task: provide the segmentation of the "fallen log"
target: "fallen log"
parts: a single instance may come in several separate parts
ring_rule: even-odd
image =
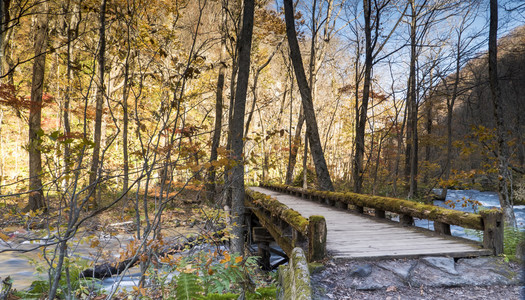
[[[80,278],[92,278],[103,279],[115,275],[119,275],[126,270],[134,266],[139,262],[141,255],[138,253],[131,257],[114,263],[106,262],[96,265],[92,268],[86,269],[80,273]],[[196,237],[189,237],[186,242],[177,244],[163,251],[161,251],[157,254],[159,257],[163,257],[181,252],[185,250],[188,250],[199,244],[212,241],[216,242],[220,242],[220,240],[225,234],[223,230],[220,230],[210,235],[206,234],[203,234]]]

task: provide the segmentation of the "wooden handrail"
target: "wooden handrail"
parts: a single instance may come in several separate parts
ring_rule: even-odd
[[[451,235],[450,225],[454,225],[466,228],[480,230],[484,231],[483,240],[483,247],[492,250],[495,256],[503,252],[503,216],[501,210],[493,209],[483,211],[479,214],[463,212],[459,211],[397,198],[374,196],[362,194],[333,192],[312,190],[312,189],[305,190],[301,188],[278,184],[263,183],[261,186],[282,192],[298,195],[310,200],[318,201],[338,207],[343,208],[347,208],[349,204],[354,206],[358,212],[363,213],[364,207],[374,209],[376,217],[385,218],[385,211],[396,213],[400,215],[400,222],[404,225],[413,225],[413,218],[425,219],[434,221],[434,230],[440,234]]]
[[[322,260],[326,255],[326,222],[324,216],[311,216],[307,219],[294,210],[270,196],[246,188],[245,191],[246,196],[245,203],[259,219],[261,223],[278,243],[288,256],[292,255],[293,248],[299,246],[303,247],[307,253],[308,261],[313,261]]]

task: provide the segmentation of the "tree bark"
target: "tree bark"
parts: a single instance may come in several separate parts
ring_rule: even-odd
[[[301,106],[298,122],[296,128],[295,134],[293,140],[291,144],[288,164],[285,182],[288,185],[292,184],[293,180],[293,175],[297,159],[297,156],[301,142],[301,134],[305,119],[304,118],[304,114]]]
[[[0,75],[4,75],[4,69],[5,57],[6,47],[8,43],[6,39],[7,33],[7,29],[9,25],[10,18],[9,13],[9,9],[11,0],[2,0],[0,3]]]
[[[409,198],[413,198],[417,191],[418,155],[418,143],[417,124],[418,106],[416,96],[416,34],[417,17],[415,0],[410,0],[411,11],[410,36],[410,70],[409,74],[407,102],[408,108],[407,133],[407,138],[405,175],[408,175],[409,190],[408,195]]]
[[[452,94],[447,99],[446,106],[447,104],[447,147],[445,167],[443,179],[446,181],[448,181],[450,177],[452,156],[452,132],[453,110],[457,96],[458,91],[460,68],[460,52],[461,34],[458,41],[456,56],[456,64],[454,80]],[[445,200],[448,190],[448,186],[443,186],[441,194],[439,198]]]
[[[42,4],[35,6],[36,22],[36,27],[34,33],[34,49],[35,57],[33,65],[33,70],[31,92],[31,100],[29,120],[29,175],[30,179],[29,188],[30,192],[28,204],[24,210],[29,211],[47,207],[46,206],[42,189],[42,164],[40,146],[41,120],[42,101],[44,80],[45,70],[46,52],[48,37],[48,2],[43,2]]]
[[[497,59],[497,42],[498,20],[498,0],[490,0],[490,17],[488,57],[489,73],[489,81],[491,93],[491,97],[494,109],[494,115],[496,123],[498,151],[499,198],[501,207],[503,211],[505,221],[508,226],[515,227],[515,217],[512,204],[512,173],[509,168],[510,153],[508,143],[504,120],[501,92],[498,80]]]
[[[301,94],[303,109],[307,126],[311,151],[313,158],[320,190],[327,190],[332,191],[334,190],[324,155],[320,139],[315,113],[311,96],[311,91],[306,78],[303,65],[299,46],[295,29],[294,19],[293,0],[284,0],[286,29],[288,41],[297,82]]]
[[[129,187],[129,164],[128,141],[129,118],[128,107],[128,102],[130,87],[130,81],[129,70],[130,66],[131,46],[131,39],[130,35],[131,25],[127,20],[127,39],[127,43],[126,56],[124,66],[124,81],[122,98],[123,118],[123,131],[122,135],[123,151],[123,179],[122,194],[124,194],[123,200],[124,206],[127,202],[128,197],[127,195]]]
[[[210,155],[210,162],[216,161],[218,157],[218,149],[220,142],[222,127],[223,101],[223,92],[225,83],[226,61],[226,40],[227,36],[226,29],[227,31],[226,24],[227,10],[226,4],[223,0],[222,5],[222,21],[221,28],[222,32],[221,37],[221,47],[219,61],[219,68],[216,91],[215,114],[215,122]],[[215,199],[216,191],[216,168],[212,165],[209,170],[207,181],[207,197],[208,201],[212,201]]]
[[[362,101],[356,122],[355,154],[353,167],[354,191],[356,193],[362,193],[363,175],[363,165],[365,146],[364,147],[365,139],[365,132],[367,117],[368,106],[370,90],[371,73],[373,60],[372,56],[372,52],[371,19],[371,5],[370,0],[363,0],[365,27],[365,69],[363,81],[363,88]]]
[[[244,231],[243,227],[244,211],[244,173],[243,150],[244,147],[243,136],[246,99],[250,70],[250,56],[252,40],[254,12],[255,0],[244,0],[243,22],[241,32],[241,37],[239,41],[239,66],[231,130],[233,158],[235,161],[235,165],[232,170],[232,205],[233,221],[234,225],[232,231],[234,237],[231,244],[231,251],[235,253],[242,253],[244,245]]]
[[[90,192],[93,200],[91,204],[96,208],[99,204],[97,200],[100,195],[97,192],[98,179],[100,178],[101,165],[100,158],[100,150],[101,146],[103,106],[105,89],[104,83],[105,69],[105,54],[106,44],[105,37],[106,15],[106,0],[102,0],[101,3],[99,19],[100,24],[99,33],[98,71],[98,83],[96,97],[96,110],[94,130],[94,144],[92,161],[89,178]]]
[[[64,130],[64,135],[68,138],[70,138],[71,131],[70,118],[70,104],[72,96],[72,89],[73,81],[77,74],[77,73],[72,66],[72,63],[75,59],[72,43],[78,36],[78,27],[79,19],[77,13],[79,6],[76,4],[72,10],[68,1],[67,13],[71,13],[71,18],[68,23],[67,34],[67,64],[66,68],[67,84],[64,100],[63,122]],[[70,173],[70,164],[71,152],[69,143],[64,143],[64,171],[66,175]],[[69,184],[68,176],[65,176],[64,183],[64,189],[67,189],[67,185]]]

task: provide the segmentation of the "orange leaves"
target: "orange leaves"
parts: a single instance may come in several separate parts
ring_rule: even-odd
[[[100,244],[100,243],[99,239],[92,239],[90,244],[90,248],[95,248],[99,246]]]
[[[134,292],[138,295],[140,295],[144,297],[146,297],[146,294],[147,290],[143,287],[142,286],[142,285],[138,286],[134,286],[132,287]]]
[[[224,253],[224,259],[220,260],[219,262],[222,264],[229,262],[230,262],[231,258],[230,254],[226,251]]]
[[[450,200],[445,201],[445,204],[452,208],[456,208],[456,205],[461,205],[462,208],[466,208],[471,207],[475,212],[482,204],[482,203],[476,200],[471,199],[469,198],[463,197],[462,199]]]
[[[9,236],[8,236],[5,234],[1,232],[0,233],[0,240],[1,238],[4,242],[5,241],[9,240]]]

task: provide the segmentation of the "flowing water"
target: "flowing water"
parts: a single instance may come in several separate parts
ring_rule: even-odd
[[[472,212],[477,213],[481,209],[500,208],[498,193],[494,192],[481,192],[477,190],[448,190],[446,199],[442,201],[438,200],[434,200],[434,205],[472,213]],[[457,236],[479,241],[480,241],[483,233],[473,230],[465,229],[458,226],[451,226],[451,232],[453,236]],[[525,230],[525,205],[518,206],[514,206],[514,210],[516,218],[517,227],[521,230]],[[415,225],[419,227],[426,228],[433,230],[433,222],[426,220],[416,220]],[[454,208],[445,202],[449,202],[454,203]],[[441,190],[437,189],[433,192],[440,194]]]

